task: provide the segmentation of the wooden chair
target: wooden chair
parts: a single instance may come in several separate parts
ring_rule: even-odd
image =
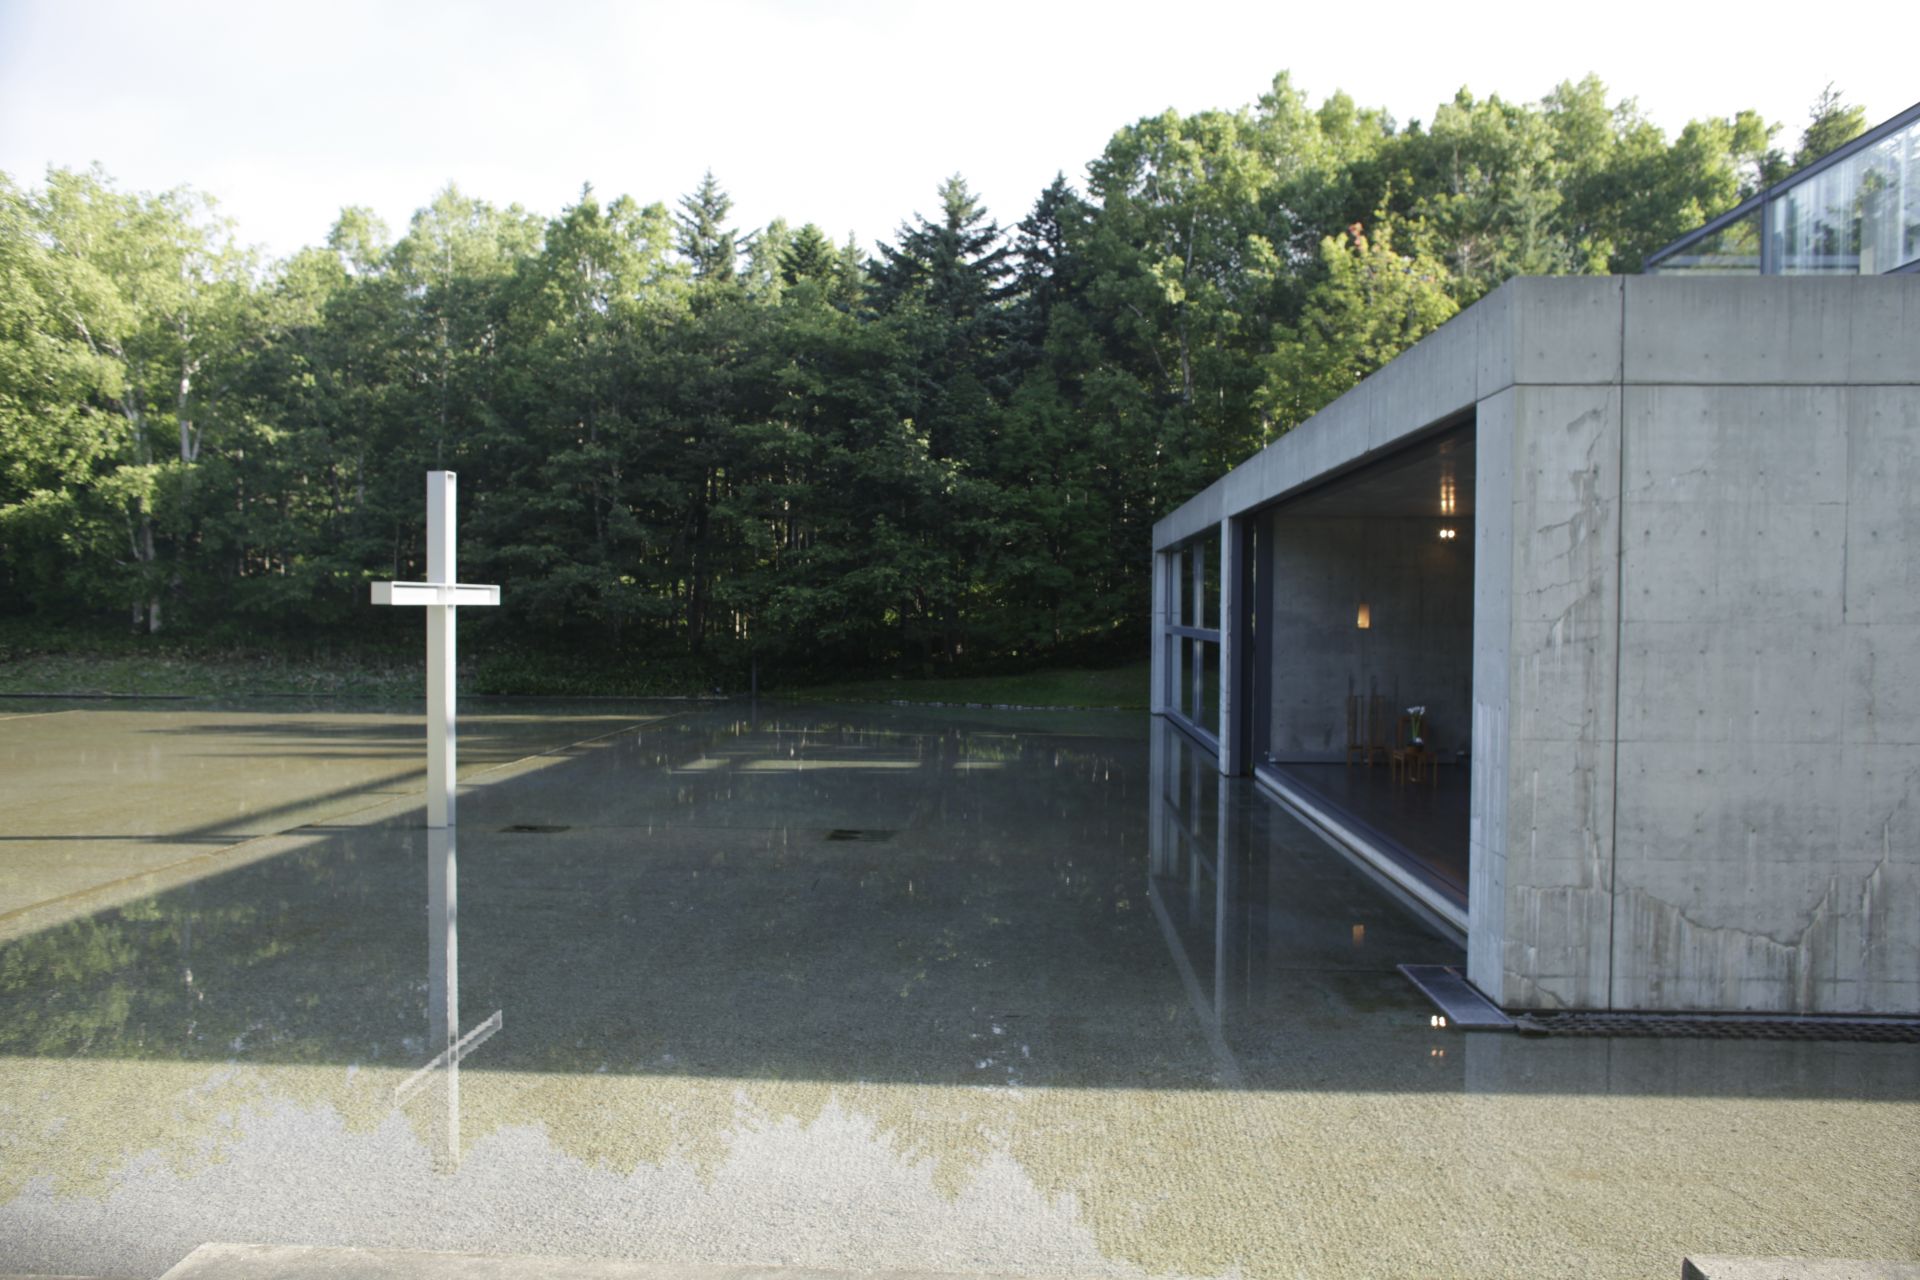
[[[1350,693],[1346,700],[1346,764],[1351,767],[1354,753],[1360,753],[1365,764],[1371,767],[1376,756],[1386,757],[1387,745],[1384,739],[1385,701],[1381,695],[1370,696]]]
[[[1367,728],[1368,757],[1367,762],[1370,768],[1376,756],[1383,760],[1387,758],[1389,750],[1387,699],[1384,695],[1374,694],[1369,697]]]
[[[1387,752],[1390,771],[1390,781],[1403,781],[1407,779],[1410,765],[1417,760],[1417,751],[1412,742],[1412,716],[1403,714],[1397,717],[1392,744]]]

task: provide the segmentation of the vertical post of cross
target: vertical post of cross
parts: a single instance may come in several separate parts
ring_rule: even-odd
[[[497,586],[459,584],[455,574],[456,474],[447,470],[427,472],[427,582],[373,582],[370,594],[375,605],[417,605],[425,607],[427,628],[427,826],[438,829],[452,826],[455,821],[456,749],[456,672],[455,611],[460,605],[491,606],[499,604],[500,592]]]
[[[428,827],[445,828],[455,823],[456,694],[455,689],[456,668],[455,607],[451,601],[427,605]],[[429,583],[451,587],[455,584],[457,475],[449,470],[427,472],[427,575]]]

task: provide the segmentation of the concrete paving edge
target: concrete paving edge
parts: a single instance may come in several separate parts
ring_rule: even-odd
[[[1920,1262],[1770,1257],[1698,1256],[1683,1260],[1682,1280],[1920,1280]]]
[[[543,1257],[506,1257],[463,1253],[333,1247],[209,1243],[202,1245],[164,1274],[161,1280],[475,1280],[829,1280],[960,1280],[940,1273],[900,1271],[857,1272],[781,1267],[661,1264],[608,1260]]]

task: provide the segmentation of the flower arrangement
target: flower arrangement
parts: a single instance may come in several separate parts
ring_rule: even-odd
[[[1407,708],[1407,712],[1411,719],[1409,728],[1411,744],[1415,746],[1423,746],[1423,728],[1422,721],[1426,710],[1424,704]]]

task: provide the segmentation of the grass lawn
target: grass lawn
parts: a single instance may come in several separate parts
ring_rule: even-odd
[[[404,701],[423,697],[424,661],[418,650],[388,651],[339,648],[297,654],[189,640],[64,631],[16,626],[0,627],[0,694],[232,697],[286,695]],[[955,678],[883,678],[828,685],[762,689],[769,696],[834,700],[1144,709],[1147,704],[1147,663],[1100,669],[1063,668],[1010,675]],[[470,653],[461,673],[463,692],[562,696],[649,696],[696,695],[711,692],[711,683],[670,663],[637,661],[609,670],[577,659],[508,653],[485,659]]]
[[[142,649],[19,650],[0,645],[0,694],[45,694],[234,697],[253,695],[341,696],[395,700],[422,697],[423,661],[362,655],[331,655],[315,658],[242,650],[199,651],[171,645]]]

